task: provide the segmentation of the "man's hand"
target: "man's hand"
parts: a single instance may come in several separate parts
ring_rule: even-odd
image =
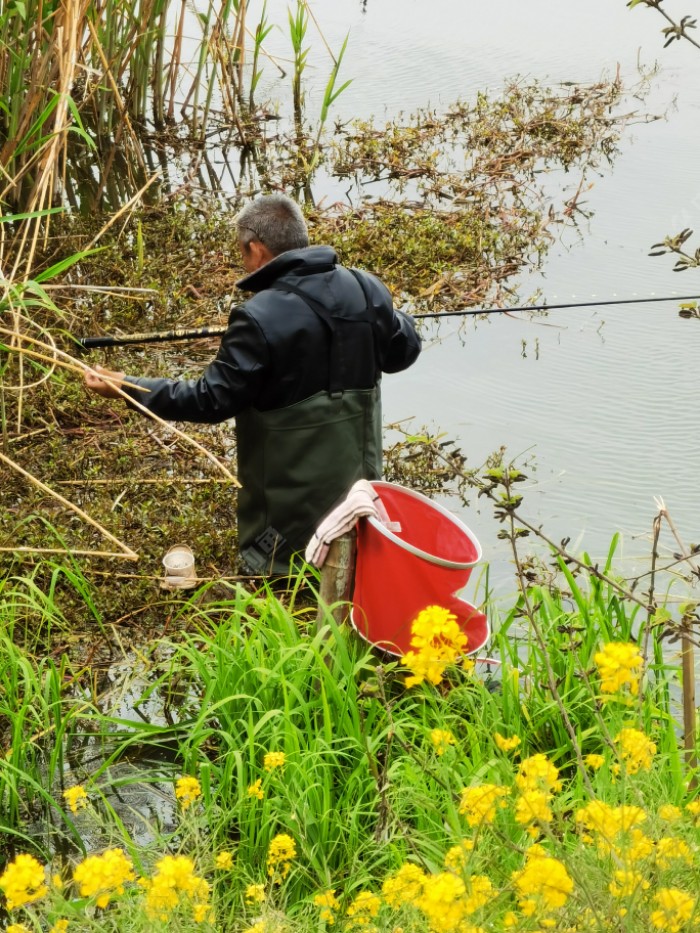
[[[125,372],[112,371],[98,365],[92,370],[86,370],[84,374],[84,383],[86,388],[106,398],[118,398],[120,396],[115,386],[120,386],[125,376]]]

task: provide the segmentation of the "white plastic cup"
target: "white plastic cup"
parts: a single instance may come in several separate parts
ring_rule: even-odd
[[[197,578],[194,566],[194,553],[188,545],[177,545],[170,548],[163,558],[163,564],[166,572],[163,584],[166,588],[193,588],[197,582]]]

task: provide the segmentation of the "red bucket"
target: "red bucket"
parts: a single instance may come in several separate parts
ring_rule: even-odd
[[[391,521],[399,524],[401,530],[392,531],[372,516],[360,520],[358,524],[356,571],[353,598],[352,623],[364,639],[392,654],[402,656],[410,650],[411,625],[420,612],[431,605],[438,605],[453,612],[468,639],[467,654],[476,651],[487,641],[489,631],[486,616],[454,594],[466,585],[473,567],[481,559],[481,547],[472,532],[454,515],[422,494],[395,484],[378,481],[371,483],[379,494]]]

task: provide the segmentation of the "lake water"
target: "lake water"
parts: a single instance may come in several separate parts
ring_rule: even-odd
[[[503,444],[529,475],[523,512],[555,539],[571,536],[571,547],[603,558],[615,531],[622,532],[619,569],[629,575],[644,567],[649,554],[655,496],[662,496],[685,542],[700,541],[700,440],[698,429],[700,322],[681,320],[673,303],[551,311],[546,322],[496,315],[466,325],[461,332],[452,320],[426,327],[427,349],[409,372],[384,380],[385,422],[411,419],[416,429],[427,426],[455,440],[474,466]],[[674,274],[672,257],[648,258],[650,245],[700,221],[700,177],[697,157],[700,129],[700,51],[681,41],[663,50],[662,17],[647,8],[627,9],[624,0],[502,2],[478,3],[468,0],[359,0],[355,3],[318,2],[312,7],[330,47],[338,50],[347,31],[350,37],[340,79],[354,79],[335,104],[333,118],[383,116],[427,106],[444,107],[458,98],[470,100],[479,89],[498,93],[507,79],[521,74],[549,82],[594,82],[614,75],[618,66],[626,84],[639,80],[638,66],[660,65],[648,101],[638,104],[640,112],[668,113],[665,119],[629,127],[613,169],[605,169],[584,199],[593,216],[577,231],[564,231],[548,255],[542,273],[520,278],[523,300],[539,287],[548,302],[700,294],[700,270]],[[460,513],[481,540],[497,589],[513,589],[508,545],[496,538],[497,525],[488,506],[474,505]],[[315,68],[311,56],[309,103],[320,97],[328,74],[327,58]],[[269,3],[271,21],[285,22],[286,3]],[[681,1],[667,6],[678,18],[688,12]],[[284,55],[285,38],[281,32],[271,40]],[[676,550],[669,533],[663,532],[664,549]],[[552,193],[571,179],[553,178]]]

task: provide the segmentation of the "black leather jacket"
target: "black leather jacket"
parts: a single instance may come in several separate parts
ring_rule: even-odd
[[[254,296],[233,310],[216,356],[196,381],[129,377],[127,381],[147,387],[150,393],[134,393],[134,398],[165,420],[217,423],[230,418],[250,407],[263,411],[283,408],[330,388],[333,376],[341,379],[343,389],[370,388],[378,383],[382,373],[400,372],[415,361],[422,346],[411,317],[394,310],[390,293],[375,276],[362,272],[376,316],[375,328],[357,320],[366,307],[365,293],[352,273],[338,264],[335,252],[327,246],[313,246],[283,253],[237,283],[240,288],[254,292]],[[298,288],[317,302],[339,323],[342,360],[332,373],[329,330],[299,295],[283,290],[287,286]]]

